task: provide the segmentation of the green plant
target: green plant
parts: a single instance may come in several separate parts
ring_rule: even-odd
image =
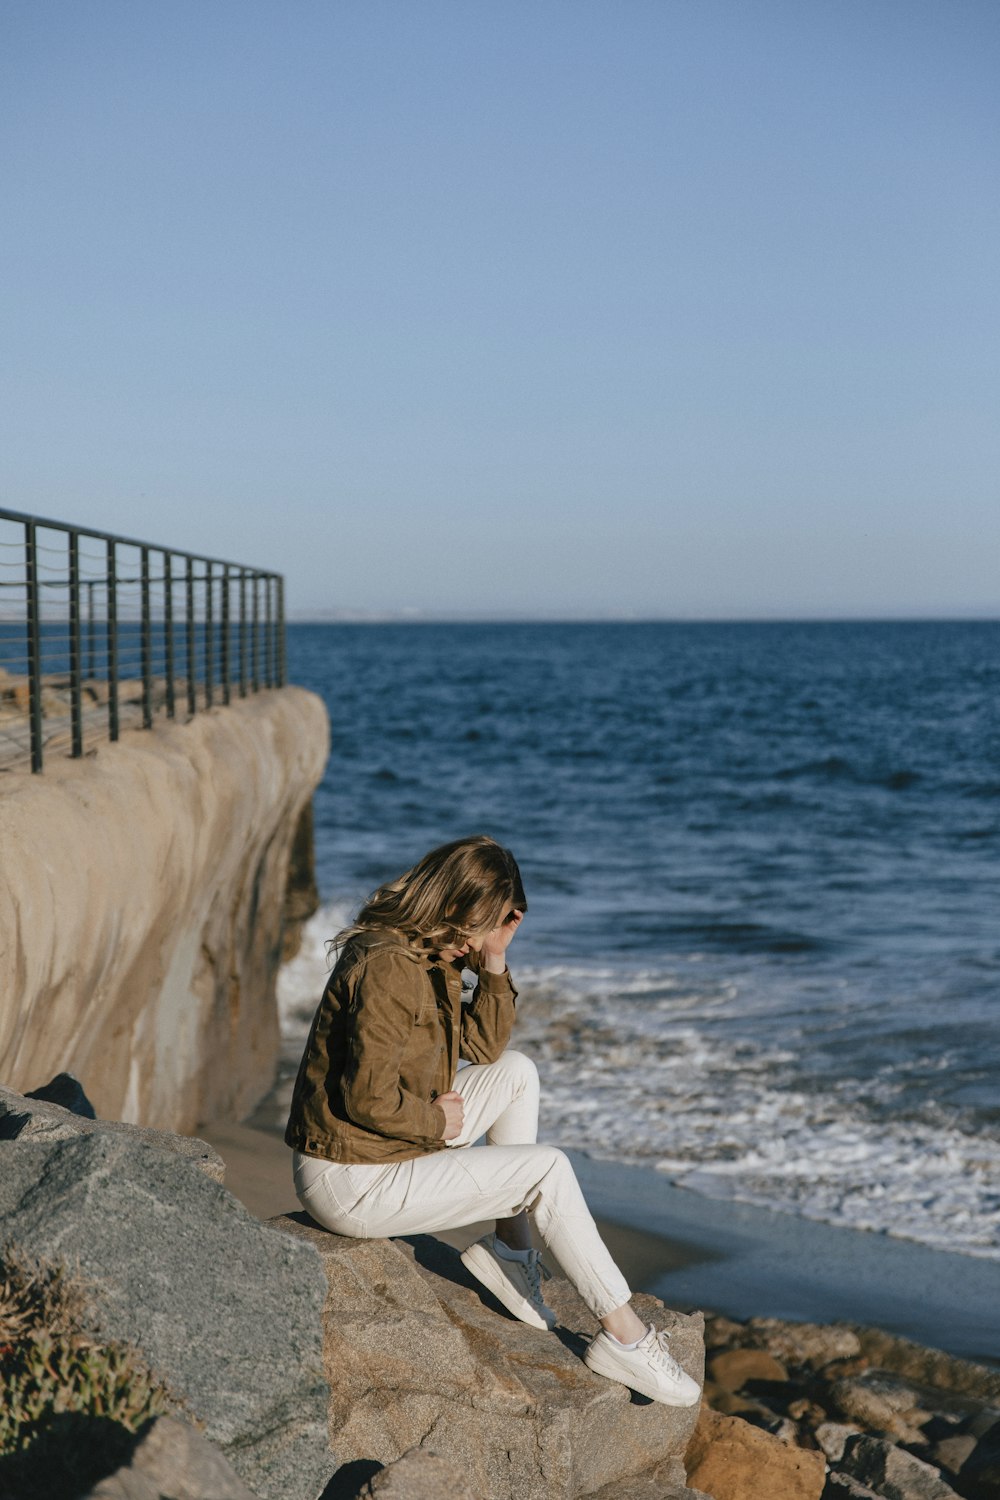
[[[136,1433],[149,1419],[181,1406],[132,1346],[100,1339],[88,1326],[88,1309],[95,1297],[81,1276],[62,1265],[36,1260],[9,1246],[0,1251],[0,1500],[43,1493],[51,1500],[68,1499],[127,1459]]]

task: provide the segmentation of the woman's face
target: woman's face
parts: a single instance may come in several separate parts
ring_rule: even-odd
[[[462,957],[466,956],[470,950],[479,950],[489,935],[489,930],[467,934],[461,945],[456,946],[442,947],[439,951],[439,957],[446,962],[453,962]]]
[[[438,955],[441,960],[447,963],[453,962],[459,958],[467,955],[473,945],[468,940],[460,947],[442,947],[439,951]]]
[[[466,956],[470,950],[478,951],[490,935],[490,929],[479,932],[469,933],[461,946],[442,947],[437,954],[443,962],[455,962],[458,958]],[[515,918],[515,911],[510,911],[499,927],[504,927]]]

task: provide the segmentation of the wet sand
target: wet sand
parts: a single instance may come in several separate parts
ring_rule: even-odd
[[[1000,1363],[1000,1266],[998,1262],[933,1250],[911,1242],[706,1198],[668,1183],[654,1171],[572,1156],[577,1173],[610,1250],[634,1289],[653,1292],[669,1305],[682,1310],[697,1308],[738,1318],[765,1316],[821,1322],[850,1321],[870,1325],[979,1362]],[[277,1135],[242,1124],[218,1122],[200,1127],[198,1134],[218,1150],[226,1164],[226,1186],[261,1219],[300,1209],[291,1186],[291,1153]],[[461,1248],[476,1238],[484,1226],[471,1225],[439,1237]]]

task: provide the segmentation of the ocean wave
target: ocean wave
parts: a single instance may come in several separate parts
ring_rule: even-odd
[[[747,1035],[746,996],[740,984],[689,954],[687,968],[672,972],[654,964],[627,970],[613,964],[517,964],[518,1020],[514,1043],[535,1057],[542,1079],[542,1139],[593,1156],[654,1167],[672,1182],[714,1199],[731,1199],[827,1222],[879,1232],[978,1257],[1000,1259],[1000,1139],[965,1132],[945,1111],[924,1119],[877,1116],[871,1107],[888,1085],[884,1076],[847,1078],[819,1088],[803,1083],[803,1064],[791,1032],[786,1046],[766,1039],[779,1030],[758,1014],[755,1035]],[[306,925],[300,954],[280,971],[278,993],[283,1030],[290,1048],[301,1046],[329,971],[324,943],[351,918],[347,904],[328,905]]]
[[[300,948],[295,957],[280,967],[276,991],[281,1029],[286,1041],[304,1044],[306,1033],[319,1003],[331,966],[327,946],[331,939],[352,920],[358,906],[345,902],[327,903],[304,925]]]
[[[665,993],[653,1011],[629,999],[643,991],[591,976],[574,994],[565,971],[538,971],[520,978],[518,1043],[534,1055],[543,1078],[542,1127],[546,1140],[596,1156],[655,1167],[675,1183],[713,1198],[733,1199],[818,1220],[880,1232],[971,1255],[1000,1259],[1000,1140],[965,1133],[953,1122],[873,1118],[863,1105],[870,1084],[860,1079],[822,1089],[795,1087],[799,1071],[795,1050],[713,1032],[708,1023],[724,995],[710,988],[704,995],[683,986]],[[648,975],[641,985],[654,990]]]

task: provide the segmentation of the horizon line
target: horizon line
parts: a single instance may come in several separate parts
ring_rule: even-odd
[[[501,613],[482,614],[406,611],[324,611],[294,610],[286,613],[286,624],[395,624],[646,624],[853,624],[1000,623],[1000,612],[951,613],[848,614],[672,615],[627,613],[599,614],[569,613],[565,614]]]

